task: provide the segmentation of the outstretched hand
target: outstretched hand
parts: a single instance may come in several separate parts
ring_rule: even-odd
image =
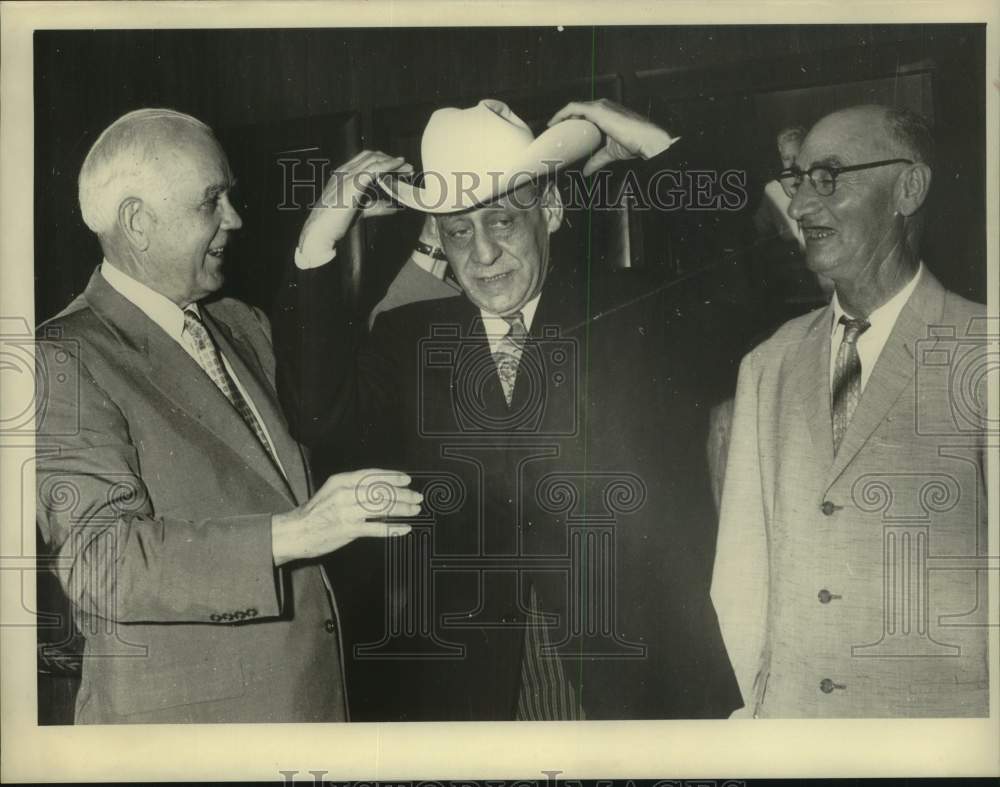
[[[272,517],[272,552],[275,565],[279,566],[292,560],[314,558],[334,551],[361,537],[386,537],[404,535],[410,531],[410,525],[391,520],[396,517],[413,517],[419,514],[423,495],[408,488],[412,480],[407,474],[389,470],[365,469],[331,476],[307,502],[286,514],[277,514]]]
[[[556,113],[548,122],[548,127],[569,118],[582,118],[595,124],[607,138],[606,144],[591,156],[581,171],[587,176],[613,162],[638,157],[648,159],[656,156],[678,140],[646,118],[605,98],[590,102],[571,102]]]

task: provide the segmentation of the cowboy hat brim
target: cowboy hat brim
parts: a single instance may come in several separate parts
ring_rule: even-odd
[[[401,204],[424,213],[443,214],[467,210],[489,202],[539,176],[552,173],[593,152],[601,144],[601,133],[597,126],[586,120],[571,118],[550,127],[529,144],[516,160],[508,164],[503,172],[474,173],[460,172],[439,173],[423,172],[423,186],[416,186],[391,174],[382,175],[378,179],[379,186]]]

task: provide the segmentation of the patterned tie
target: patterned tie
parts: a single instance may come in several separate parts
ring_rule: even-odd
[[[200,317],[194,310],[184,310],[184,330],[191,339],[196,350],[198,362],[209,377],[234,407],[245,422],[254,433],[275,465],[280,467],[271,449],[270,444],[262,426],[227,370],[216,346]]]
[[[501,339],[493,356],[507,405],[511,404],[518,368],[524,348],[527,335],[527,331],[521,311],[502,318],[509,324],[508,333]]]
[[[856,345],[858,338],[871,326],[868,321],[860,319],[851,319],[842,314],[839,321],[844,327],[844,335],[836,356],[832,390],[832,418],[834,453],[838,451],[861,395],[861,364]]]

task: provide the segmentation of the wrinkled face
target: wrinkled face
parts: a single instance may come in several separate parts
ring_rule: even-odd
[[[203,131],[193,129],[181,133],[160,164],[161,184],[157,194],[150,195],[147,206],[153,217],[151,224],[147,274],[156,289],[182,307],[205,297],[223,286],[224,250],[231,232],[241,228],[242,222],[228,197],[233,180],[226,157],[216,141]]]
[[[557,192],[550,186],[540,193],[532,183],[486,206],[461,213],[437,216],[438,231],[452,270],[471,301],[485,311],[500,315],[515,313],[539,293],[547,273],[549,250],[549,235],[560,226],[562,213]]]
[[[896,164],[887,166],[837,175],[835,192],[828,196],[819,196],[808,179],[804,178],[788,209],[789,216],[800,223],[806,244],[806,263],[811,270],[837,280],[854,280],[880,266],[890,252],[902,239],[902,221],[896,214],[895,184],[905,165]],[[845,166],[883,160],[897,155],[885,139],[881,116],[860,109],[835,113],[821,120],[808,134],[797,157],[797,165],[804,170],[816,165]]]

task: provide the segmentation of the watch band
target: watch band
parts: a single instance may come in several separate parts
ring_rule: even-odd
[[[416,251],[431,257],[436,260],[447,261],[447,258],[442,249],[430,246],[430,245],[418,240],[415,245],[415,249]]]

